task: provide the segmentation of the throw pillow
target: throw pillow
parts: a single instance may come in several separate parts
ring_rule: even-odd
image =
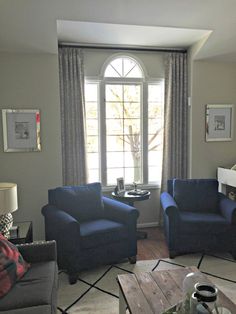
[[[55,189],[49,191],[49,203],[66,212],[72,216],[77,220],[82,222],[83,221],[98,219],[102,218],[104,214],[102,196],[101,183],[96,182],[92,183],[78,186],[69,186],[59,187]]]
[[[200,212],[208,212],[213,213],[217,211],[218,207],[218,181],[214,179],[188,179],[184,180],[178,179],[173,179],[173,194],[174,198],[180,209],[185,211]]]
[[[29,264],[25,262],[22,256],[19,252],[16,246],[10,242],[0,233],[0,298],[7,294],[12,287],[13,287],[17,280],[19,280],[26,272],[30,266]]]

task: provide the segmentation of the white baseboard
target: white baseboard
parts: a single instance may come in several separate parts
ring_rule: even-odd
[[[143,223],[137,224],[137,228],[145,228],[156,227],[160,226],[158,222],[151,222],[147,223]]]

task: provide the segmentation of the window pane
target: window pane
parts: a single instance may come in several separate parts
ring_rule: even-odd
[[[106,87],[106,101],[114,101],[121,102],[123,98],[123,94],[122,85],[117,85],[107,84]]]
[[[123,152],[107,152],[107,168],[112,168],[123,167],[124,163],[123,156]]]
[[[130,184],[134,182],[140,183],[141,181],[141,169],[139,168],[125,168],[125,173],[124,177],[125,181],[126,184]]]
[[[148,172],[149,179],[149,183],[160,183],[161,179],[162,167],[161,165],[158,167],[151,167],[150,165],[149,170],[149,174]]]
[[[121,102],[106,102],[106,118],[123,118],[123,106]]]
[[[149,84],[148,87],[148,137],[148,183],[155,183],[160,182],[161,177],[162,161],[163,134],[163,110],[164,106],[163,105],[164,101],[163,84],[162,83],[158,84]]]
[[[116,178],[123,177],[124,177],[124,169],[122,168],[109,168],[111,169],[107,169],[107,184],[110,185],[116,185],[117,181],[116,183]]]
[[[119,135],[123,134],[123,120],[121,119],[107,119],[106,122],[106,130],[108,135]]]
[[[110,63],[107,67],[104,74],[105,77],[133,77],[141,78],[143,75],[140,67],[135,60],[129,57],[119,57],[110,62]]]
[[[162,119],[163,111],[163,104],[158,103],[154,102],[149,102],[148,108],[148,112],[149,118],[153,118]]]
[[[87,120],[89,118],[94,118],[94,119],[96,118],[97,120],[97,114],[98,110],[97,106],[97,102],[86,102],[86,116]]]
[[[131,77],[135,78],[134,77],[138,78],[142,78],[143,77],[141,69],[136,65],[127,75],[127,77]]]
[[[140,103],[140,85],[124,85],[123,87],[124,97],[124,101],[136,102]]]
[[[163,94],[164,90],[163,87],[163,83],[159,83],[161,84],[149,84],[148,87],[148,102],[157,102],[162,103],[163,101],[164,96]]]
[[[122,62],[123,64],[122,60],[123,62],[122,58],[117,58],[110,63],[112,66],[117,72],[117,74],[118,72],[120,76],[123,76],[123,66]]]
[[[124,147],[122,146],[124,146],[124,142],[122,134],[121,136],[117,136],[111,135],[113,136],[107,136],[107,144],[106,142],[107,146],[107,150],[108,152],[115,151],[123,151]]]
[[[87,152],[98,152],[98,136],[87,136]]]
[[[125,102],[124,105],[124,117],[129,118],[139,118],[140,116],[140,103],[134,102]]]
[[[98,169],[89,169],[88,178],[88,183],[99,182],[100,180],[99,176],[99,172]]]
[[[86,83],[85,86],[85,96],[86,102],[97,102],[98,94],[98,88],[97,83]]]
[[[125,128],[124,130],[125,134],[129,134],[130,135],[135,134],[139,134],[140,130],[140,119],[124,119],[124,128]]]
[[[88,168],[91,169],[98,169],[99,167],[99,157],[98,153],[88,153],[87,156],[87,160]]]
[[[85,85],[85,102],[86,118],[87,150],[88,177],[88,182],[92,182],[99,181],[99,170],[98,139],[99,132],[98,125],[98,83],[88,83],[88,81]]]
[[[98,135],[98,120],[96,119],[87,119],[86,124],[87,131],[87,135]]]
[[[105,72],[104,76],[107,77],[120,77],[120,76],[111,65],[108,65],[105,71]]]

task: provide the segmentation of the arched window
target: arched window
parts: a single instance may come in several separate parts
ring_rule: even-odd
[[[104,77],[111,77],[130,78],[142,78],[143,76],[142,71],[139,65],[133,58],[125,56],[121,57],[119,57],[114,59],[114,60],[109,63],[105,70]]]
[[[146,80],[145,71],[144,66],[134,58],[127,55],[119,55],[107,61],[103,68],[103,77],[102,81],[98,82],[90,80],[86,82],[86,91],[85,89],[86,103],[87,142],[89,177],[89,182],[100,181],[106,186],[116,184],[116,178],[123,177],[126,184],[131,184],[134,182],[141,184],[158,184],[161,178],[162,158],[163,103],[163,80]]]

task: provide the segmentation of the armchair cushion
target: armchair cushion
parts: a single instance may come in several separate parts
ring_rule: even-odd
[[[218,185],[218,181],[214,179],[187,179],[189,180],[173,179],[173,196],[180,210],[194,212],[200,212],[216,213],[219,209]]]
[[[90,248],[99,247],[110,243],[114,243],[118,241],[121,241],[128,238],[128,233],[127,229],[123,224],[113,221],[105,219],[98,219],[100,220],[95,220],[81,223],[80,227],[81,239],[81,244],[82,248],[86,249]]]
[[[58,208],[66,212],[79,221],[85,221],[93,219],[99,219],[103,217],[103,206],[101,190],[101,183],[92,183],[81,186],[67,186],[59,187],[55,189],[49,191],[49,204],[53,205]]]
[[[229,232],[231,227],[227,221],[224,217],[218,214],[210,213],[200,213],[183,211],[179,213],[180,220],[180,224],[179,229],[181,234],[200,234],[198,235],[206,234],[207,238],[210,235],[215,235],[221,233],[225,233]]]

